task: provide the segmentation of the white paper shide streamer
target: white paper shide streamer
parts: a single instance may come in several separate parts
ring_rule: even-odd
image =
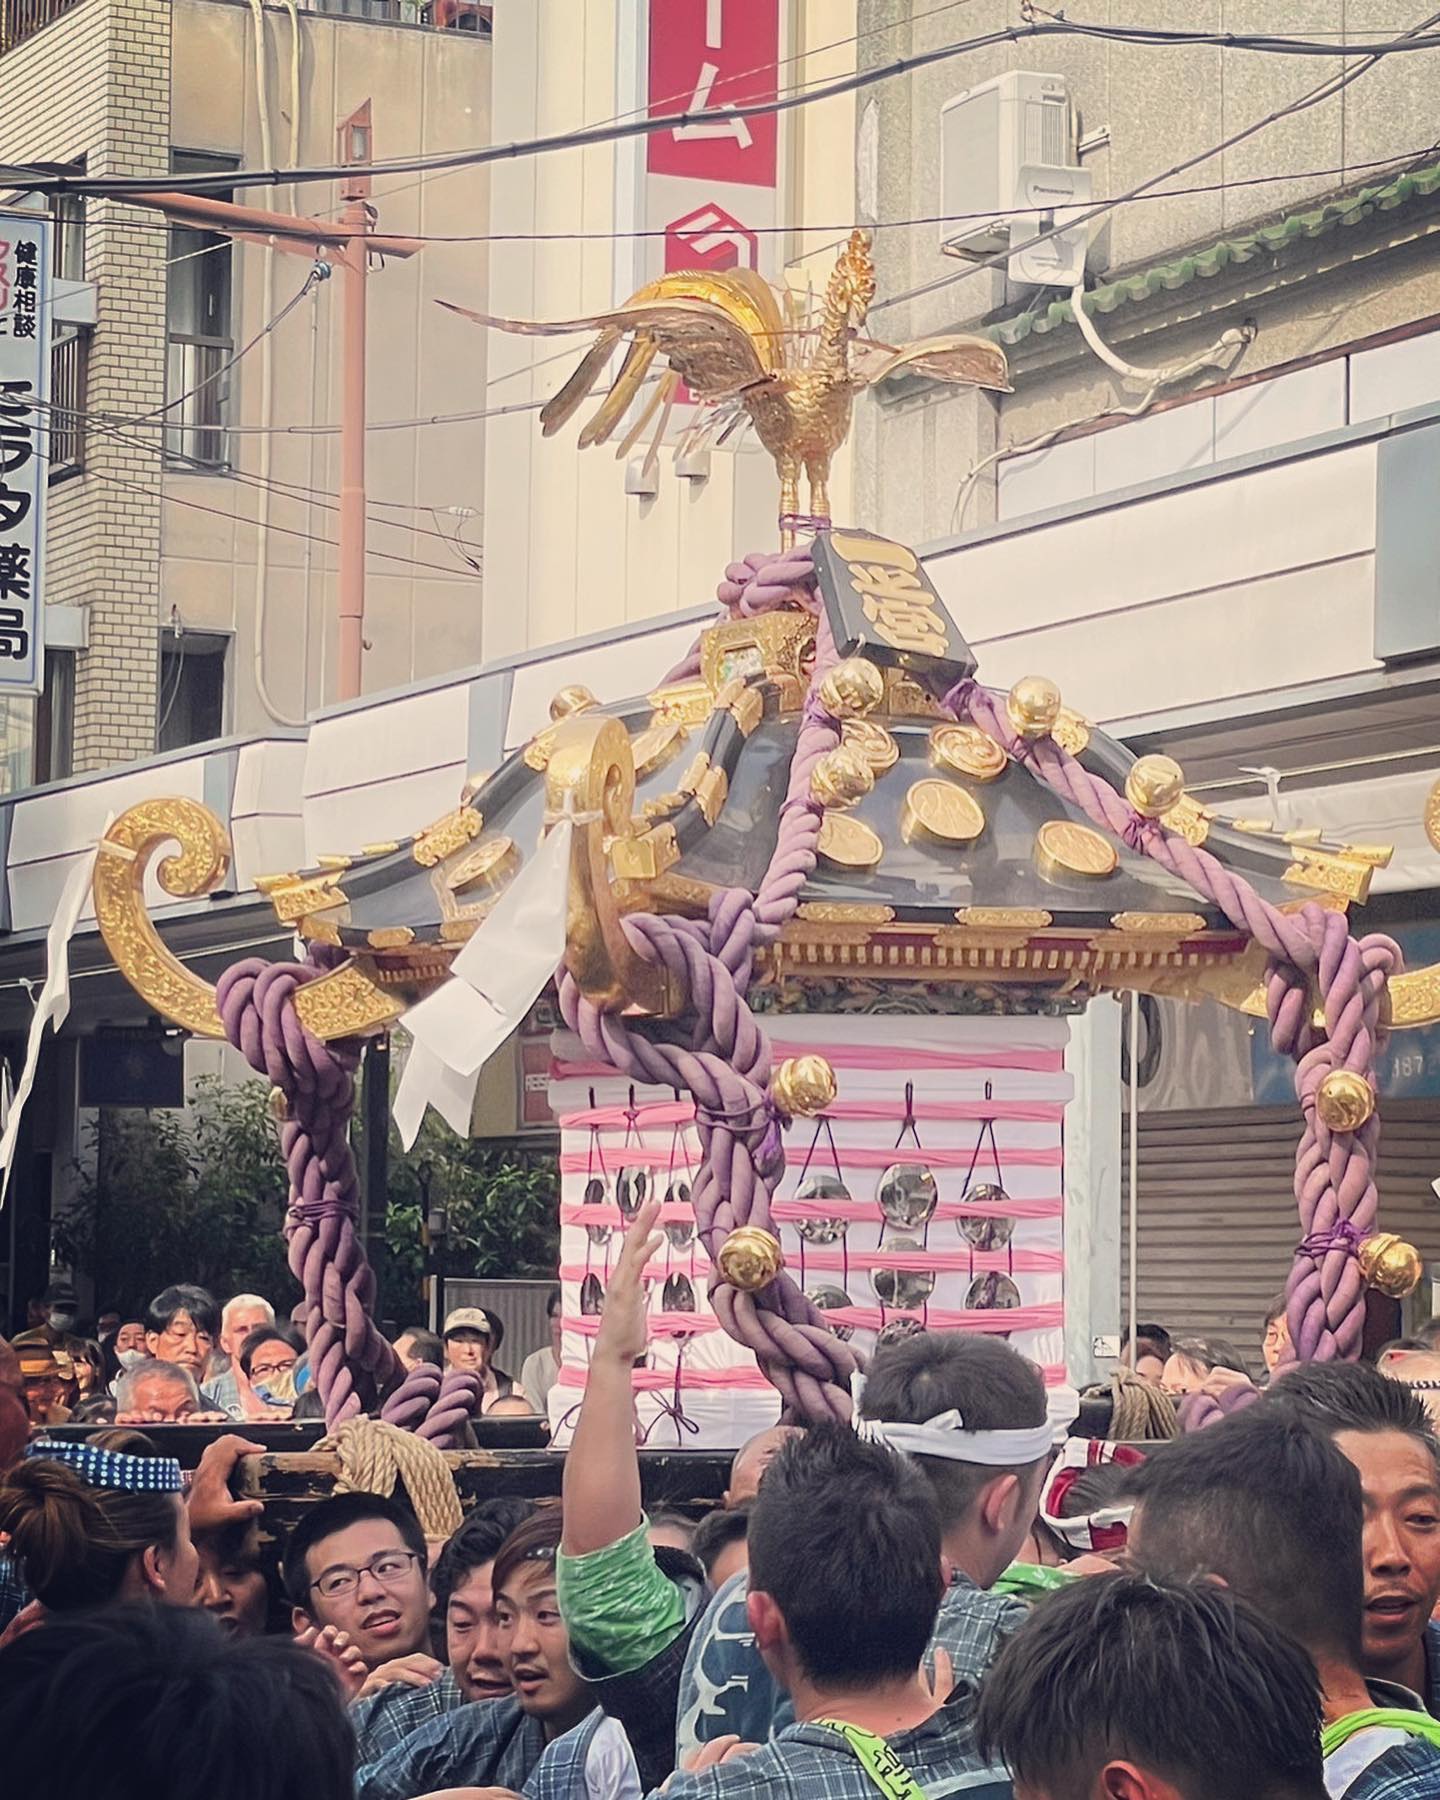
[[[460,1136],[468,1136],[479,1075],[486,1060],[514,1033],[565,956],[569,866],[573,821],[567,816],[554,823],[534,858],[513,881],[451,965],[451,975],[437,991],[408,1011],[400,1021],[413,1041],[392,1109],[405,1150],[412,1148],[428,1105],[433,1106]]]
[[[8,1110],[0,1140],[0,1204],[7,1193],[24,1108],[33,1087],[46,1025],[59,1032],[70,1009],[68,946],[91,888],[96,852],[93,847],[70,869],[47,935],[46,977],[31,1020],[24,1067]]]

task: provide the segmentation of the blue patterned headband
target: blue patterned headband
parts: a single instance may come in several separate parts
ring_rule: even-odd
[[[181,1493],[185,1489],[180,1461],[169,1457],[137,1456],[109,1451],[86,1443],[57,1441],[42,1438],[31,1443],[25,1451],[26,1458],[42,1458],[63,1463],[88,1485],[96,1488],[129,1492]]]

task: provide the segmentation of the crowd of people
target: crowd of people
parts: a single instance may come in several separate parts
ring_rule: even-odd
[[[636,1217],[612,1274],[558,1501],[486,1498],[438,1545],[397,1497],[350,1491],[311,1504],[272,1554],[261,1503],[231,1493],[244,1435],[218,1436],[189,1480],[164,1449],[162,1421],[212,1411],[244,1425],[251,1405],[305,1398],[304,1356],[252,1295],[219,1309],[194,1288],[161,1294],[117,1358],[116,1421],[141,1415],[154,1432],[119,1423],[74,1442],[47,1437],[49,1397],[0,1359],[0,1738],[14,1790],[139,1799],[408,1800],[525,1794],[536,1800],[747,1800],[765,1794],[845,1800],[1406,1800],[1440,1796],[1440,1447],[1428,1408],[1436,1336],[1427,1330],[1371,1364],[1291,1365],[1279,1313],[1262,1388],[1225,1344],[1144,1327],[1126,1347],[1126,1365],[1074,1425],[1058,1439],[1041,1373],[999,1337],[916,1330],[879,1346],[857,1391],[854,1423],[772,1428],[737,1453],[721,1503],[702,1519],[644,1511],[631,1373],[646,1349],[644,1267],[660,1243],[653,1202]],[[492,1412],[529,1394],[493,1364],[501,1333],[491,1314],[469,1308],[449,1316],[439,1344],[413,1329],[396,1343],[402,1357],[449,1361],[481,1373]],[[60,1297],[37,1326],[52,1357],[75,1324]]]
[[[31,1419],[41,1425],[260,1422],[321,1417],[318,1395],[310,1387],[304,1336],[292,1320],[278,1318],[273,1304],[258,1294],[238,1293],[221,1305],[206,1289],[186,1283],[167,1287],[136,1317],[101,1309],[91,1331],[81,1320],[74,1288],[63,1281],[27,1304],[27,1327],[11,1339]],[[408,1370],[425,1363],[472,1372],[480,1378],[482,1412],[499,1416],[543,1415],[558,1372],[560,1294],[556,1287],[547,1305],[551,1342],[527,1357],[517,1380],[495,1361],[505,1336],[504,1322],[490,1309],[466,1306],[449,1311],[438,1334],[422,1326],[404,1327],[393,1340],[401,1368]]]

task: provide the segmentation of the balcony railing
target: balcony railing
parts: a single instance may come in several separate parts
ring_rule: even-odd
[[[303,7],[318,12],[409,24],[430,24],[438,28],[470,31],[489,37],[492,28],[493,0],[300,0]]]
[[[88,329],[77,329],[54,343],[52,351],[49,426],[49,481],[53,483],[83,471],[85,455],[85,416],[87,397],[90,333]]]
[[[228,430],[229,374],[220,372],[235,353],[231,341],[170,334],[167,357],[165,454],[177,466],[219,469],[229,465]]]
[[[80,0],[0,0],[0,54],[9,51],[73,8]]]

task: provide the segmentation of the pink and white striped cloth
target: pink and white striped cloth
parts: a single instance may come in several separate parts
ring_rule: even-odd
[[[786,1134],[787,1172],[776,1193],[773,1214],[792,1275],[867,1352],[884,1326],[912,1317],[932,1329],[1001,1333],[1043,1368],[1052,1390],[1066,1388],[1063,1348],[1064,1111],[1073,1086],[1064,1064],[1069,1029],[1063,1019],[882,1015],[789,1015],[772,1021],[776,1059],[816,1052],[836,1068],[840,1095],[823,1120],[796,1119]],[[567,1441],[583,1391],[588,1354],[625,1218],[648,1193],[661,1196],[667,1242],[652,1262],[650,1367],[636,1371],[637,1410],[652,1447],[718,1448],[737,1445],[776,1418],[779,1400],[748,1352],[725,1335],[707,1301],[707,1258],[695,1239],[688,1194],[699,1160],[691,1103],[664,1091],[636,1087],[586,1062],[576,1039],[558,1036],[550,1101],[561,1123],[561,1268],[564,1340],[560,1377],[549,1403],[557,1444]],[[920,1199],[908,1222],[881,1203],[887,1176],[900,1165]]]

